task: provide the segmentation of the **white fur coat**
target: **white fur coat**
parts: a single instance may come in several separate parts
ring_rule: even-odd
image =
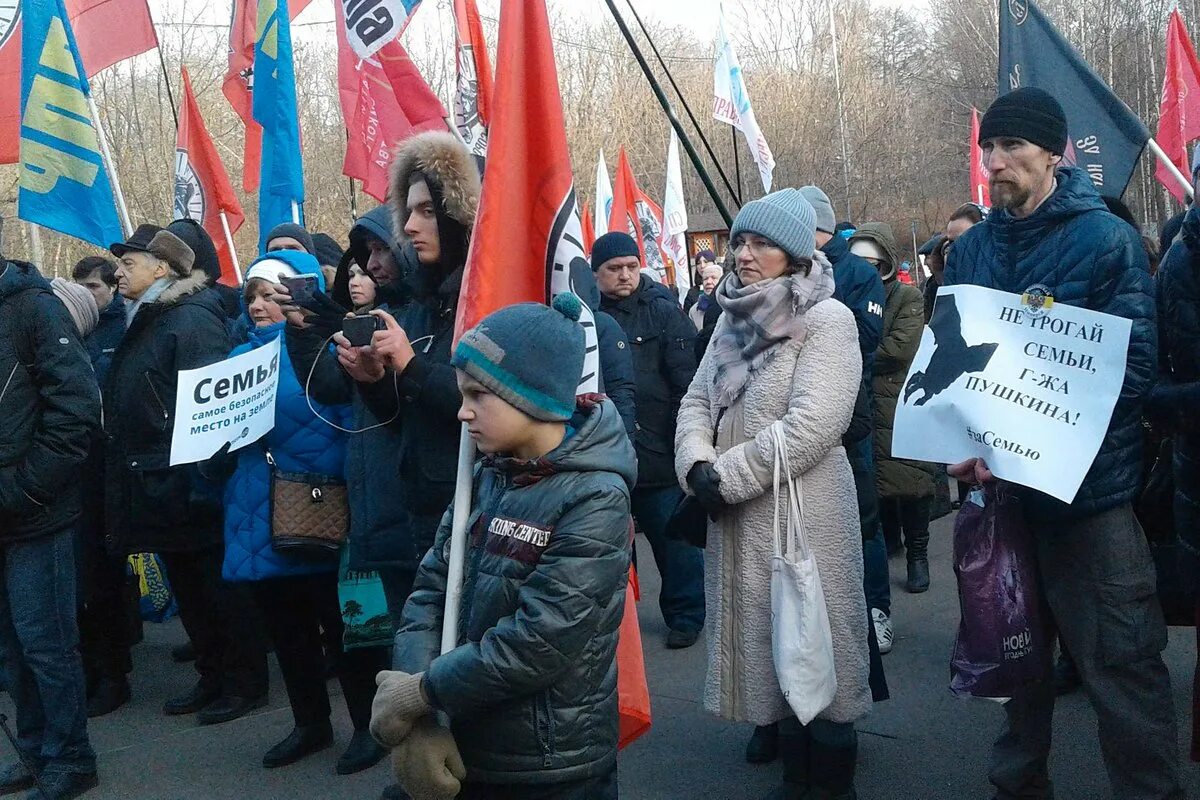
[[[718,453],[715,443],[718,421],[711,359],[703,359],[679,411],[676,438],[676,470],[685,491],[687,474],[697,461],[714,462],[729,511],[709,526],[706,556],[706,601],[709,626],[705,705],[710,712],[729,719],[766,725],[792,715],[780,689],[773,662],[770,588],[774,507],[772,426],[782,426],[793,474],[800,477],[806,536],[815,554],[832,629],[837,688],[834,701],[819,717],[836,722],[850,722],[868,713],[872,701],[869,687],[868,616],[864,594],[861,538],[854,481],[840,438],[850,423],[862,369],[854,317],[839,301],[828,299],[809,309],[806,340],[788,342],[750,378],[742,399],[745,430],[731,437],[743,443]],[[714,338],[723,335],[724,317],[715,329]],[[730,414],[719,421],[727,426]]]

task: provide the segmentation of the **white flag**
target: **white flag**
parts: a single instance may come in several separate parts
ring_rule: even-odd
[[[727,37],[722,10],[718,23],[717,40],[717,52],[714,81],[714,118],[734,126],[743,133],[759,170],[765,191],[770,192],[775,161],[768,145],[757,123],[746,88],[741,68],[732,44]]]
[[[681,303],[691,288],[691,277],[689,269],[686,241],[686,233],[688,226],[688,217],[683,192],[679,152],[679,143],[676,135],[672,129],[667,160],[663,215],[664,219],[663,242],[664,249],[674,264],[675,283]]]
[[[602,150],[599,155],[596,177],[595,204],[594,213],[594,234],[598,237],[608,232],[608,225],[613,199],[612,185]]]

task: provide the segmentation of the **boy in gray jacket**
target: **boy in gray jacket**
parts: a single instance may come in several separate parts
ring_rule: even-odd
[[[528,800],[617,797],[616,758],[618,731],[616,649],[630,559],[630,491],[636,483],[636,456],[614,405],[607,399],[575,398],[584,358],[584,332],[578,323],[581,302],[572,295],[561,295],[550,308],[533,302],[511,306],[489,316],[460,340],[453,359],[464,401],[459,414],[484,457],[475,473],[457,648],[439,656],[447,580],[452,506],[444,516],[434,546],[422,562],[395,641],[394,671],[380,673],[371,728],[382,744],[395,748],[393,759],[401,784],[416,799]],[[449,729],[438,723],[437,711],[450,720]]]

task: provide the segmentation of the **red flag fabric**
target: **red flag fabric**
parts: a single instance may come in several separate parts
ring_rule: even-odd
[[[582,239],[585,252],[590,256],[591,251],[595,240],[594,225],[592,221],[592,216],[588,204],[584,202],[580,213],[581,217]]]
[[[637,579],[635,569],[631,567],[626,592],[624,611],[618,634],[617,650],[619,730],[618,749],[622,749],[651,728],[651,711],[648,685],[645,678],[644,655],[641,642],[636,599]]]
[[[1191,173],[1187,147],[1189,142],[1200,137],[1200,64],[1179,11],[1175,8],[1169,16],[1166,47],[1166,64],[1160,110],[1160,120],[1156,141],[1185,177]],[[1158,162],[1155,176],[1178,201],[1185,202],[1186,192],[1164,163]]]
[[[990,208],[990,190],[989,185],[990,173],[985,167],[982,149],[979,144],[979,133],[980,123],[978,110],[972,106],[972,120],[970,142],[970,186],[971,202]]]
[[[457,84],[455,94],[455,124],[461,137],[474,156],[485,157],[487,149],[487,133],[491,120],[491,107],[493,88],[492,71],[481,21],[475,0],[454,0],[453,7],[456,25],[456,62]]]
[[[258,191],[261,155],[261,128],[252,116],[252,77],[255,45],[257,37],[257,0],[233,0],[226,75],[221,90],[245,125],[245,134],[242,185],[246,193],[254,193]],[[293,20],[308,6],[311,0],[290,0],[288,8],[289,18]],[[335,7],[341,7],[335,1]]]
[[[673,284],[673,268],[668,268],[670,260],[662,245],[663,215],[662,208],[640,189],[633,174],[623,145],[620,150],[609,221],[609,231],[626,231],[637,243],[644,270],[660,283]]]
[[[346,38],[342,4],[334,2],[337,21],[339,96],[348,136],[342,174],[361,181],[365,192],[381,202],[386,200],[391,149],[398,142],[418,132],[429,130],[445,130],[447,113],[441,102],[426,83],[397,38],[387,44],[370,59],[360,60]]]
[[[224,211],[231,235],[244,223],[244,213],[206,127],[195,99],[187,69],[182,68],[184,96],[180,111],[176,145],[175,218],[185,217],[197,220],[212,237],[221,267],[221,283],[237,287],[241,282],[220,215]]]
[[[155,48],[158,42],[146,0],[66,0],[66,7],[86,73],[89,78],[115,63]],[[19,13],[10,13],[7,24],[0,18],[0,165],[19,162],[21,70],[21,29]]]

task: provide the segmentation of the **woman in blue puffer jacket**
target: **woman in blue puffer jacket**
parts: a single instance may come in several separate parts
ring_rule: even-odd
[[[249,582],[273,640],[296,724],[291,734],[265,754],[262,765],[268,768],[284,766],[332,745],[331,709],[326,688],[327,654],[336,661],[336,669],[356,734],[337,764],[338,774],[349,774],[371,767],[385,755],[368,731],[376,673],[387,665],[386,648],[342,649],[343,625],[338,597],[337,556],[310,558],[274,551],[271,541],[271,459],[279,472],[317,475],[344,481],[346,435],[312,413],[342,427],[349,427],[348,407],[311,405],[304,393],[305,376],[295,374],[285,347],[281,351],[274,429],[258,442],[232,454],[237,463],[224,487],[226,553],[222,572],[226,581]],[[284,314],[272,297],[279,278],[313,274],[321,291],[325,283],[317,259],[305,252],[277,251],[257,260],[248,270],[242,297],[248,324],[247,340],[233,349],[231,357],[271,343],[280,336],[286,323]]]

